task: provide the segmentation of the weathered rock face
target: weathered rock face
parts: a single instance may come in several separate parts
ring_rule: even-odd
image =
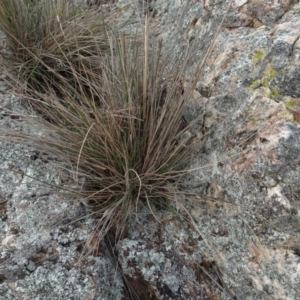
[[[196,187],[200,197],[205,196],[206,204],[200,201],[189,207],[198,229],[189,227],[189,235],[171,219],[166,218],[160,227],[144,223],[131,232],[130,238],[120,243],[120,255],[124,272],[138,281],[144,279],[158,299],[228,299],[232,297],[239,299],[298,299],[300,290],[299,257],[300,236],[299,201],[300,158],[299,93],[300,82],[299,73],[299,20],[300,4],[290,1],[233,1],[221,31],[199,77],[199,81],[186,117],[190,119],[204,112],[201,131],[209,134],[205,147],[193,157],[192,168],[203,167],[188,178],[185,184]],[[159,24],[160,35],[166,42],[171,35],[175,41],[174,53],[182,51],[187,43],[195,50],[195,55],[190,67],[192,71],[198,64],[218,28],[228,4],[223,1],[197,1],[181,6],[180,1],[157,1],[155,21]],[[211,275],[211,285],[207,284],[207,273]]]
[[[191,168],[200,168],[185,179],[185,185],[198,194],[200,199],[187,201],[186,206],[193,220],[183,208],[177,207],[187,219],[181,223],[168,213],[158,212],[159,223],[152,217],[143,214],[131,223],[127,237],[118,243],[119,262],[128,281],[142,299],[300,299],[300,201],[300,41],[300,1],[287,1],[234,0],[232,4],[210,54],[201,71],[195,92],[186,113],[187,121],[203,113],[198,131],[207,135],[205,146],[191,158]],[[72,184],[54,172],[48,158],[28,148],[2,142],[0,188],[2,200],[0,228],[1,244],[0,299],[121,299],[123,295],[122,279],[117,273],[107,251],[99,249],[98,256],[90,257],[87,264],[77,265],[81,252],[79,247],[88,237],[92,224],[86,221],[70,225],[51,226],[58,213],[67,213],[65,223],[79,215],[78,209],[70,210],[67,202],[59,201],[57,190],[36,181],[22,173],[54,185]],[[166,42],[166,48],[171,47],[174,59],[188,47],[194,54],[189,63],[190,75],[194,72],[216,33],[228,6],[228,1],[213,0],[195,1],[185,4],[175,0],[148,1],[155,16],[152,22],[155,34]],[[1,128],[36,130],[21,118],[26,112],[15,98],[9,97],[5,85],[0,85],[1,99]],[[139,2],[132,4],[135,9],[141,6]],[[185,85],[192,79],[187,78]]]
[[[79,209],[67,201],[63,201],[62,194],[58,193],[59,187],[66,186],[68,179],[62,177],[57,174],[54,159],[27,146],[10,142],[1,141],[0,164],[0,201],[1,216],[0,221],[0,299],[95,299],[121,299],[122,291],[122,281],[115,271],[109,253],[99,249],[97,256],[89,257],[84,265],[78,266],[81,250],[92,230],[92,223],[84,222],[75,226],[70,224],[70,220],[76,220],[80,215]],[[42,134],[41,129],[36,127],[34,122],[28,122],[26,116],[30,113],[21,104],[19,99],[13,96],[3,84],[1,91],[1,100],[0,121],[1,131],[18,130],[29,133],[34,131],[38,135]],[[63,224],[59,223],[64,220]]]

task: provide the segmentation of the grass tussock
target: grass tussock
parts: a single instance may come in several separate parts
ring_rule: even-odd
[[[98,219],[98,235],[103,236],[113,227],[119,236],[132,215],[142,206],[147,206],[152,213],[157,207],[171,209],[170,202],[174,201],[176,194],[176,181],[181,174],[180,168],[198,144],[195,137],[188,133],[188,127],[184,128],[182,118],[188,95],[182,92],[180,81],[183,69],[175,68],[170,80],[165,79],[166,72],[159,44],[151,54],[146,40],[144,44],[139,41],[129,41],[115,36],[111,41],[111,48],[116,50],[106,60],[102,59],[101,74],[89,74],[89,81],[74,69],[74,74],[84,87],[75,89],[66,82],[64,89],[59,90],[60,98],[54,91],[36,95],[39,100],[34,102],[39,112],[52,121],[46,125],[52,129],[56,139],[45,139],[50,151],[59,150],[59,156],[70,160],[74,168],[76,178],[85,178],[83,189],[80,193],[92,215]],[[89,96],[84,92],[87,86],[91,92]]]
[[[55,155],[61,161],[71,163],[71,168],[67,170],[64,164],[60,166],[63,171],[75,178],[78,188],[73,191],[74,198],[86,206],[86,216],[95,217],[96,225],[91,235],[91,240],[85,249],[87,255],[99,246],[93,242],[95,236],[106,241],[113,257],[115,239],[121,238],[126,232],[126,227],[132,217],[137,217],[140,209],[146,207],[155,218],[157,209],[166,209],[173,212],[178,200],[187,195],[192,198],[192,193],[181,189],[180,178],[191,171],[184,168],[191,154],[201,146],[202,137],[190,134],[193,124],[184,124],[183,117],[185,107],[193,92],[198,78],[196,76],[189,85],[183,89],[184,77],[190,54],[177,60],[175,66],[170,63],[171,53],[165,52],[161,43],[149,39],[147,15],[144,35],[136,34],[131,36],[122,34],[115,25],[117,11],[111,11],[107,14],[99,9],[94,11],[82,6],[75,6],[66,0],[0,0],[0,28],[6,35],[9,51],[3,54],[5,71],[13,85],[40,115],[41,122],[46,125],[49,135],[45,137],[25,136],[21,134],[14,135],[16,140],[35,145],[39,149]],[[182,213],[190,219],[193,226],[197,227],[187,208],[182,204]],[[198,66],[197,71],[201,68],[212,47],[208,51]],[[98,5],[102,1],[89,1]]]
[[[118,14],[117,10],[104,11],[100,12],[89,8],[83,5],[75,5],[71,0],[1,0],[0,7],[0,29],[5,34],[9,52],[3,53],[8,69],[18,74],[20,80],[25,81],[30,88],[44,90],[44,85],[58,84],[62,77],[74,81],[71,69],[77,68],[78,73],[81,69],[80,63],[85,63],[85,65],[93,69],[94,68],[93,61],[98,55],[100,51],[104,52],[110,49],[107,41],[109,32]],[[96,68],[92,71],[96,72]]]
[[[149,39],[148,22],[146,17],[145,35],[126,36],[112,27],[109,19],[104,20],[80,7],[68,6],[67,1],[57,1],[3,0],[0,5],[0,27],[7,36],[10,50],[9,55],[5,56],[7,64],[12,61],[18,68],[21,79],[29,82],[23,95],[42,116],[51,134],[36,143],[37,147],[52,153],[72,164],[74,177],[78,180],[84,178],[83,185],[75,192],[86,205],[90,216],[97,218],[97,236],[103,237],[112,229],[118,238],[122,235],[130,218],[142,207],[147,207],[155,217],[155,208],[171,209],[178,193],[185,193],[177,189],[177,182],[181,175],[188,172],[182,169],[192,152],[199,147],[199,138],[189,134],[190,125],[184,124],[182,119],[186,103],[190,97],[196,80],[184,91],[182,85],[187,59],[183,57],[172,68],[168,57],[171,53],[163,53],[162,44]],[[13,80],[18,84],[19,76]],[[31,136],[30,141],[38,140]],[[9,69],[10,74],[16,74]],[[12,17],[8,17],[8,11]]]

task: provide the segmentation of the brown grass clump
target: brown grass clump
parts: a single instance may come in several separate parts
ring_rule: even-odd
[[[112,50],[110,56],[100,61],[101,75],[89,73],[89,81],[73,68],[74,75],[82,86],[75,88],[66,82],[63,89],[59,89],[59,96],[49,89],[49,93],[36,95],[37,101],[31,100],[42,114],[51,121],[47,126],[55,132],[55,139],[47,139],[43,142],[51,149],[59,150],[59,156],[71,161],[74,167],[76,178],[85,178],[84,188],[80,193],[92,214],[98,221],[98,234],[103,237],[112,227],[119,236],[130,218],[143,204],[153,213],[156,207],[170,208],[170,202],[174,201],[175,194],[179,192],[176,188],[175,180],[182,174],[178,171],[197,145],[196,140],[182,124],[183,112],[188,95],[179,87],[184,68],[175,68],[173,80],[164,79],[166,74],[165,64],[162,60],[161,48],[158,44],[156,50],[150,53],[147,41],[141,45],[140,41],[129,41],[116,35],[111,41],[111,49],[116,49],[116,54]],[[87,86],[90,92],[89,97],[85,91]]]
[[[13,139],[26,143],[34,144],[37,149],[52,154],[59,159],[61,170],[74,178],[77,187],[72,190],[72,200],[85,206],[84,217],[94,217],[95,227],[84,249],[84,255],[97,252],[99,241],[103,239],[111,255],[117,260],[114,246],[116,241],[126,235],[126,230],[131,218],[138,218],[141,211],[145,208],[159,221],[157,209],[166,209],[176,214],[184,214],[192,225],[197,227],[185,205],[180,203],[181,199],[192,197],[192,193],[183,189],[180,183],[181,176],[192,171],[184,169],[191,154],[201,146],[201,137],[190,133],[193,124],[184,124],[183,119],[184,110],[194,90],[198,78],[195,76],[188,87],[182,88],[186,70],[191,53],[182,56],[171,62],[170,47],[166,52],[161,42],[149,38],[149,28],[147,15],[145,21],[144,34],[130,30],[123,30],[122,22],[115,19],[118,12],[72,5],[69,1],[2,0],[0,4],[0,29],[6,34],[9,51],[3,54],[5,71],[13,85],[32,106],[40,116],[41,123],[46,126],[49,134],[43,137],[14,134]],[[134,295],[133,289],[123,276],[125,284]],[[202,68],[206,55],[200,63],[196,71]],[[179,206],[181,211],[175,211]],[[68,170],[65,165],[71,166]]]
[[[0,28],[7,37],[9,51],[3,54],[5,71],[13,85],[41,116],[41,121],[47,128],[49,135],[45,137],[14,135],[15,140],[30,143],[34,142],[36,148],[55,155],[62,162],[61,169],[75,180],[78,187],[73,190],[73,198],[86,206],[86,216],[95,218],[96,225],[91,235],[91,240],[104,238],[113,255],[115,241],[125,235],[127,225],[132,217],[138,217],[141,208],[146,208],[157,219],[157,209],[166,209],[174,213],[175,204],[187,195],[192,196],[189,192],[181,189],[180,178],[191,171],[184,169],[190,156],[201,144],[201,137],[189,133],[193,124],[184,124],[183,113],[198,80],[197,75],[184,90],[182,84],[190,54],[177,59],[175,65],[170,62],[170,53],[165,53],[162,44],[149,38],[149,27],[146,15],[145,34],[123,34],[114,23],[118,11],[91,10],[86,7],[72,5],[66,0],[55,1],[15,0],[1,0],[0,5]],[[184,204],[181,211],[190,219],[192,225],[196,225]],[[91,249],[85,249],[88,254],[98,247],[94,242]],[[196,70],[201,69],[209,50]],[[63,162],[71,163],[72,168],[66,169]]]
[[[108,19],[100,18],[101,23],[94,27],[93,14],[80,7],[70,6],[65,0],[58,4],[54,1],[37,2],[28,0],[2,0],[0,7],[0,18],[5,17],[0,24],[8,39],[11,52],[5,58],[7,63],[13,60],[14,66],[19,68],[19,75],[29,83],[23,90],[24,96],[41,115],[51,134],[41,140],[31,136],[29,141],[37,141],[36,146],[56,155],[61,159],[70,162],[73,166],[72,175],[80,181],[84,177],[83,185],[74,192],[87,207],[89,216],[97,218],[97,236],[104,237],[111,230],[118,238],[124,233],[129,219],[138,212],[141,207],[147,207],[154,216],[156,207],[172,210],[176,195],[184,193],[177,188],[177,182],[181,175],[187,172],[181,169],[195,148],[199,148],[199,138],[189,134],[190,125],[182,123],[183,112],[194,88],[196,78],[187,89],[183,90],[181,81],[184,77],[187,58],[178,59],[175,66],[169,63],[168,53],[163,54],[161,42],[149,41],[148,22],[146,17],[145,34],[125,35],[111,25]],[[12,19],[6,16],[8,11],[16,13]],[[19,83],[18,78],[14,78],[14,82]],[[19,28],[23,22],[25,28]],[[34,32],[33,27],[38,29]]]
[[[20,80],[25,81],[28,87],[32,89],[44,91],[45,86],[53,85],[57,85],[61,78],[68,78],[74,86],[75,84],[71,69],[76,69],[80,72],[81,62],[93,69],[93,64],[89,63],[99,54],[99,51],[105,51],[110,50],[107,40],[111,22],[118,14],[117,10],[106,12],[101,12],[90,9],[82,5],[76,5],[70,0],[51,1],[47,0],[1,0],[0,7],[0,29],[5,34],[9,51],[2,54],[5,58],[6,67],[12,72],[16,73]]]

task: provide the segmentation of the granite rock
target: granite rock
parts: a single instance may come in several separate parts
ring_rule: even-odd
[[[300,299],[300,220],[299,216],[300,204],[300,95],[300,42],[300,1],[234,0],[229,8],[229,1],[209,0],[184,2],[176,0],[149,1],[149,9],[154,15],[151,21],[154,36],[162,39],[174,62],[182,52],[193,51],[184,86],[188,86],[210,44],[214,42],[209,55],[197,77],[197,86],[184,116],[189,120],[201,115],[197,130],[206,136],[206,143],[198,152],[192,155],[189,167],[197,170],[185,177],[182,184],[198,196],[187,200],[184,206],[174,206],[181,215],[180,220],[167,212],[157,211],[159,222],[151,215],[142,213],[128,224],[128,235],[115,246],[123,275],[118,273],[108,250],[100,247],[96,255],[88,257],[85,264],[80,263],[82,245],[86,242],[93,227],[93,220],[70,221],[81,215],[82,207],[64,199],[60,191],[63,186],[72,184],[72,180],[57,172],[55,159],[24,145],[1,140],[0,169],[0,202],[1,207],[0,224],[0,299],[125,299],[124,280],[134,288],[141,299]],[[0,86],[0,130],[40,131],[25,115],[31,114],[4,84]],[[131,4],[135,11],[143,6],[140,1],[119,1],[117,5]],[[228,12],[215,41],[219,26],[228,8]],[[63,223],[57,216],[63,215]]]

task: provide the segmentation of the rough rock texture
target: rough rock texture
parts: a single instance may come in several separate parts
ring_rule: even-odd
[[[300,4],[292,1],[233,1],[220,33],[201,73],[198,84],[186,116],[188,120],[204,112],[201,132],[208,135],[205,147],[192,158],[191,168],[203,167],[186,179],[186,185],[193,187],[203,200],[189,207],[196,224],[187,221],[188,234],[173,220],[166,217],[160,226],[142,222],[130,233],[130,237],[120,243],[120,254],[123,270],[137,282],[144,280],[158,299],[300,299],[300,267],[299,260],[300,244],[299,225],[300,134],[299,117],[300,109],[299,89],[300,85],[299,68]],[[191,73],[199,63],[218,28],[228,4],[224,1],[191,1],[188,6],[178,1],[156,1],[156,21],[159,27],[160,37],[167,42],[170,35],[174,40],[174,54],[182,52],[188,43],[196,54],[190,63]],[[212,284],[206,283],[209,278]]]
[[[207,135],[206,146],[192,157],[190,168],[200,168],[185,179],[185,185],[197,192],[200,198],[185,203],[194,221],[182,210],[185,220],[181,223],[169,214],[159,211],[160,224],[151,215],[133,220],[127,237],[118,243],[119,262],[128,281],[142,299],[300,299],[300,119],[300,1],[282,0],[234,0],[229,10],[220,33],[200,74],[197,86],[186,113],[187,121],[203,113],[199,131]],[[26,147],[2,141],[0,159],[0,197],[1,201],[0,240],[0,299],[123,299],[123,283],[107,251],[103,248],[85,264],[77,264],[80,258],[81,246],[87,239],[93,222],[83,221],[69,225],[69,220],[79,215],[78,208],[69,209],[69,203],[61,200],[57,189],[32,179],[36,178],[56,186],[71,183],[54,171],[53,159]],[[214,36],[228,6],[228,1],[213,0],[191,1],[187,4],[177,0],[148,1],[155,16],[152,21],[153,32],[171,48],[174,58],[188,48],[195,53],[190,62],[190,75],[195,70]],[[1,128],[20,129],[24,131],[37,130],[21,118],[27,111],[0,81]],[[54,226],[58,213],[64,214],[65,224]],[[131,3],[135,11],[141,6],[141,2]]]
[[[76,220],[80,214],[77,207],[62,199],[62,193],[59,193],[60,186],[67,184],[67,179],[60,176],[55,171],[53,158],[22,145],[7,141],[1,141],[0,166],[0,210],[1,214],[0,225],[0,299],[44,299],[120,299],[122,291],[122,280],[116,273],[108,252],[103,249],[98,251],[97,256],[89,257],[84,265],[79,264],[81,251],[92,230],[92,222],[80,222],[75,225],[70,224],[71,220]],[[1,131],[14,129],[26,132],[34,131],[41,135],[41,128],[34,128],[34,122],[30,122],[25,118],[28,113],[17,98],[12,95],[1,80],[0,119]],[[63,224],[58,222],[64,220]]]

